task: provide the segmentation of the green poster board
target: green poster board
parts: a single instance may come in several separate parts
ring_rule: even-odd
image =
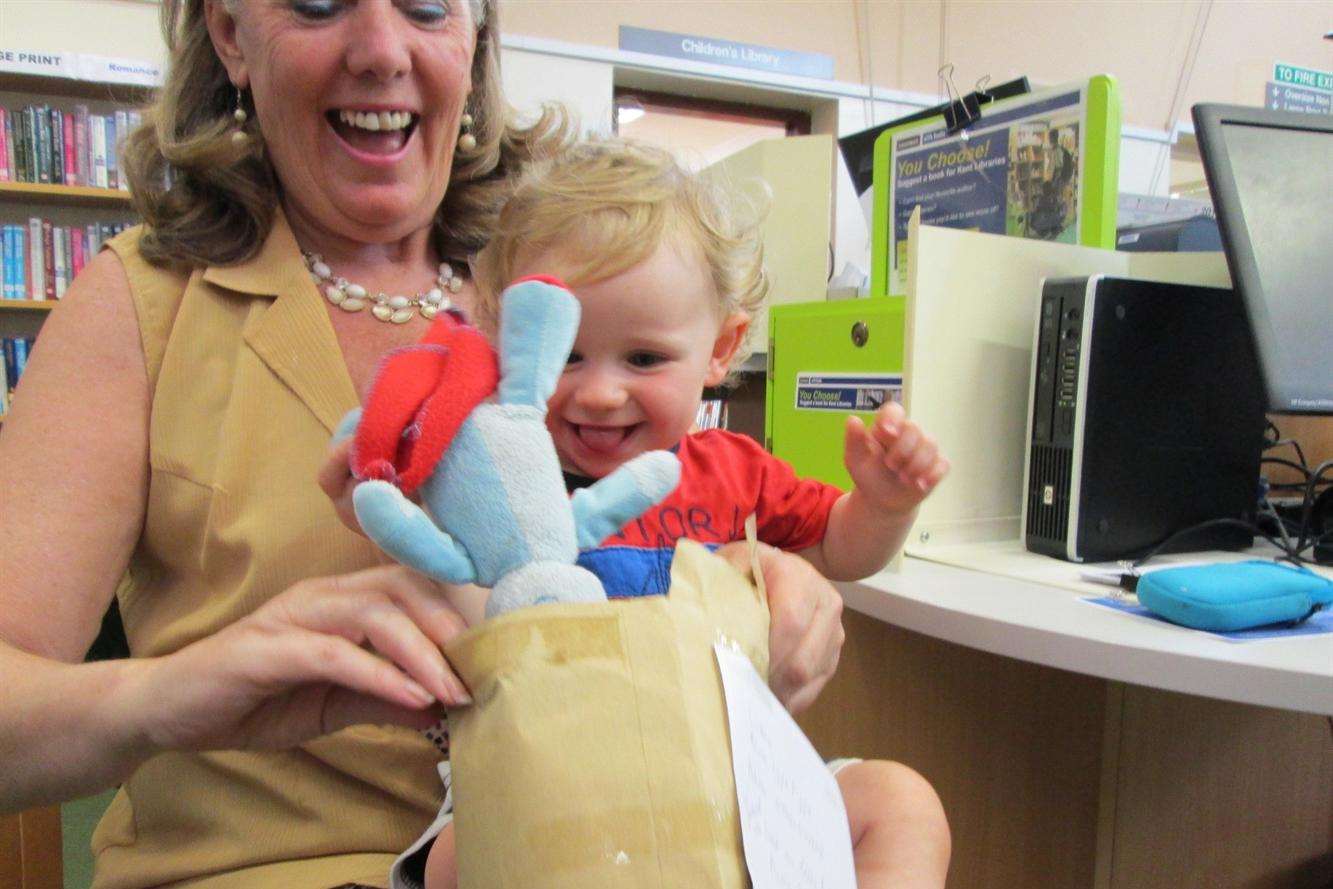
[[[904,299],[896,297],[773,305],[769,313],[770,336],[765,425],[766,442],[771,452],[792,464],[797,473],[847,488],[851,483],[843,464],[844,425],[850,412],[868,419],[885,398],[901,399],[904,358]]]
[[[943,117],[911,122],[885,131],[876,139],[873,158],[872,296],[903,295],[906,291],[906,226],[913,207],[921,206],[923,224],[1115,249],[1120,131],[1120,102],[1115,79],[1099,74],[1086,82],[1045,89],[982,106],[980,119],[959,133],[949,134]]]

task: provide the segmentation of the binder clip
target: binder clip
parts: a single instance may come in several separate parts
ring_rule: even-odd
[[[950,62],[939,69],[938,75],[944,82],[949,101],[944,110],[944,116],[947,134],[952,135],[964,130],[980,119],[980,106],[982,102],[980,88],[988,78],[978,82],[979,90],[964,96],[960,95],[954,85],[952,75],[954,67]],[[967,133],[963,133],[964,139]]]

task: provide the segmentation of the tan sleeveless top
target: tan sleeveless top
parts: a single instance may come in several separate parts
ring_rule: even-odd
[[[216,632],[302,578],[345,573],[377,563],[373,545],[343,527],[315,480],[333,427],[358,400],[321,298],[311,281],[286,221],[279,215],[259,255],[240,266],[200,268],[187,276],[152,267],[139,254],[140,227],[109,242],[125,268],[136,308],[153,396],[150,423],[150,477],[145,527],[117,597],[133,655],[159,656]],[[327,887],[350,881],[386,886],[390,863],[433,819],[442,797],[431,743],[407,729],[356,727],[281,753],[164,753],[141,766],[118,792],[92,839],[96,862],[95,889],[154,886],[167,883],[212,889]]]

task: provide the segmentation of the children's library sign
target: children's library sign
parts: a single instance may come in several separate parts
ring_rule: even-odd
[[[786,50],[727,40],[646,29],[621,25],[619,29],[619,49],[688,60],[755,69],[782,74],[827,79],[832,79],[834,72],[833,57],[824,54]]]

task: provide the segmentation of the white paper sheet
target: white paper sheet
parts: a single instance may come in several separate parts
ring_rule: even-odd
[[[809,741],[754,669],[747,657],[720,643],[715,646],[726,701],[745,857],[754,889],[856,889],[850,834],[846,812],[838,785]]]

